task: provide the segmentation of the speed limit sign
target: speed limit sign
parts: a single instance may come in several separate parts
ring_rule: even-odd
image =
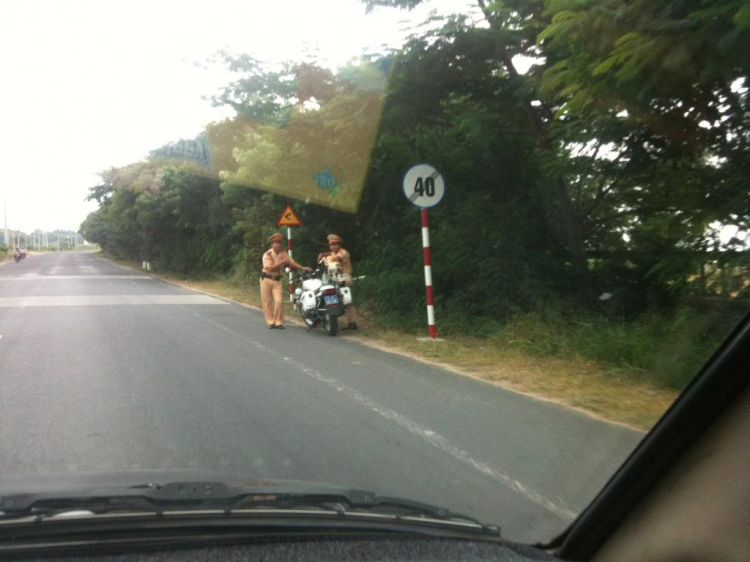
[[[404,194],[410,202],[421,208],[421,230],[424,261],[428,330],[428,336],[430,341],[441,341],[436,337],[435,314],[432,273],[432,262],[430,250],[429,223],[429,209],[439,204],[445,193],[445,186],[444,177],[432,166],[424,163],[411,167],[405,175],[403,181]]]
[[[403,182],[403,188],[405,195],[410,202],[419,207],[424,208],[431,208],[437,205],[442,199],[445,193],[445,184],[443,176],[432,166],[428,164],[420,164],[409,169],[405,176]]]

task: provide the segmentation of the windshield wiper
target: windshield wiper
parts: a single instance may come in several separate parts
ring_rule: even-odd
[[[167,515],[171,512],[200,511],[219,512],[224,515],[263,509],[288,510],[317,510],[342,517],[353,517],[367,515],[383,515],[392,517],[395,521],[463,524],[475,530],[498,535],[500,530],[495,526],[486,525],[471,517],[452,512],[445,508],[411,500],[377,495],[368,491],[321,486],[293,486],[268,482],[261,486],[243,487],[228,486],[220,482],[176,482],[161,484],[150,483],[124,487],[79,489],[36,493],[14,493],[0,497],[0,522],[33,516],[39,522],[63,513],[78,512],[101,514],[120,512],[152,513],[158,516]]]

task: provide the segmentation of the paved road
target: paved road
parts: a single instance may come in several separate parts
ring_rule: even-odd
[[[160,469],[211,469],[250,476],[297,479],[353,486],[439,504],[502,526],[505,536],[520,540],[544,540],[561,531],[588,502],[639,440],[641,434],[573,411],[346,340],[290,326],[284,332],[266,330],[260,312],[167,284],[85,253],[33,255],[21,263],[0,265],[0,475]]]

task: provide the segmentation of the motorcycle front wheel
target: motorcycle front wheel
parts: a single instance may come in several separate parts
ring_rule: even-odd
[[[323,317],[323,324],[326,331],[329,336],[335,336],[338,331],[338,316],[333,316],[329,314],[325,314]]]

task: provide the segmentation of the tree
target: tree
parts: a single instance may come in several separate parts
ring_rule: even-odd
[[[98,244],[105,250],[123,258],[152,261],[161,268],[184,273],[200,273],[221,271],[229,269],[236,242],[232,235],[229,210],[222,203],[219,182],[203,173],[196,173],[195,167],[185,164],[176,165],[151,162],[140,162],[118,169],[112,169],[102,174],[104,183],[91,189],[90,198],[98,200],[100,208],[88,216],[81,226],[81,230],[87,239]]]
[[[491,41],[493,58],[501,64],[509,80],[514,86],[520,107],[526,117],[528,129],[540,149],[552,160],[557,157],[557,148],[554,139],[549,130],[550,109],[539,102],[539,96],[535,93],[533,84],[520,74],[514,61],[515,55],[534,57],[539,55],[535,42],[536,34],[542,27],[544,19],[542,0],[511,0],[501,3],[494,2],[488,5],[484,0],[476,0],[489,28],[488,35]],[[584,283],[587,276],[588,266],[580,218],[575,211],[570,193],[569,179],[555,166],[548,168],[564,230],[571,262],[576,272]],[[369,9],[379,6],[395,6],[411,9],[421,3],[415,0],[364,0]],[[454,20],[465,24],[465,19]]]
[[[557,121],[564,136],[574,127],[597,126],[592,133],[600,138],[603,127],[615,133],[606,139],[620,162],[626,163],[595,197],[596,211],[585,219],[598,231],[614,228],[631,236],[629,248],[648,257],[648,272],[673,288],[684,287],[695,270],[695,260],[684,260],[685,252],[703,252],[720,249],[717,224],[750,228],[750,188],[746,179],[750,170],[748,98],[746,84],[750,58],[750,36],[747,3],[725,0],[651,3],[643,1],[602,0],[595,2],[548,1],[552,22],[539,36],[540,46],[549,59],[539,87],[557,104]],[[701,272],[707,262],[701,260]]]

